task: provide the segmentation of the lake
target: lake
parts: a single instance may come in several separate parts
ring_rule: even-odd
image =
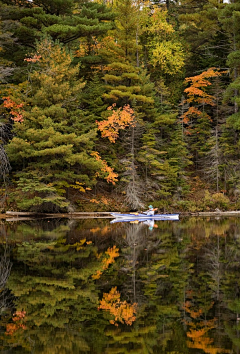
[[[157,221],[154,226],[141,223],[110,223],[110,219],[39,219],[13,222],[0,220],[0,313],[1,317],[0,334],[0,353],[42,353],[51,354],[108,353],[160,354],[205,353],[240,353],[240,217],[216,218],[186,217],[176,221]]]

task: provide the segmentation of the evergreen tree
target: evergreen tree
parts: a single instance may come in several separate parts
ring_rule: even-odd
[[[238,123],[239,119],[239,84],[239,80],[240,50],[240,37],[239,33],[240,27],[239,23],[240,13],[240,1],[235,1],[232,3],[227,5],[221,14],[221,19],[223,23],[224,27],[228,34],[231,42],[231,50],[228,56],[227,63],[231,71],[232,82],[229,86],[226,92],[225,99],[234,104],[234,114],[229,119],[229,123],[237,130],[240,128]]]
[[[228,188],[234,192],[239,189],[239,159],[240,153],[239,149],[240,117],[239,109],[240,99],[240,73],[239,69],[240,65],[240,37],[239,33],[240,29],[239,21],[240,17],[240,1],[232,1],[226,5],[220,15],[220,20],[227,35],[229,40],[230,46],[227,59],[227,66],[229,67],[230,77],[231,81],[226,90],[224,97],[224,104],[229,103],[229,109],[227,121],[224,133],[224,148],[223,152],[225,157],[225,164],[227,171],[226,176]],[[232,146],[235,147],[233,152]]]
[[[99,65],[101,59],[97,54],[98,39],[112,27],[113,13],[104,5],[89,1],[73,0],[61,1],[55,0],[51,1],[41,0],[33,1],[24,0],[20,2],[10,2],[7,0],[0,1],[0,9],[2,17],[2,21],[1,25],[3,32],[8,31],[11,36],[12,43],[10,43],[8,38],[2,34],[1,39],[5,49],[4,58],[12,61],[17,67],[15,73],[14,80],[22,80],[23,75],[27,73],[23,68],[23,59],[36,48],[36,40],[40,40],[43,36],[47,34],[54,40],[58,40],[62,43],[67,44],[76,50],[81,50],[81,62],[84,62],[84,66],[88,72],[92,65]],[[79,47],[79,38],[82,44]]]
[[[226,34],[222,29],[221,23],[219,20],[220,10],[226,6],[223,1],[199,0],[185,0],[178,3],[174,18],[177,18],[177,22],[179,30],[179,34],[184,38],[188,54],[188,58],[186,64],[187,76],[197,75],[198,70],[205,70],[210,67],[216,67],[225,68],[226,52],[228,49],[228,44]]]
[[[88,114],[79,109],[80,97],[84,84],[77,79],[79,68],[71,66],[71,55],[59,45],[46,38],[37,45],[37,53],[33,58],[27,59],[31,65],[36,66],[29,74],[29,82],[26,93],[23,98],[25,106],[23,122],[15,123],[15,135],[8,147],[8,153],[18,177],[18,186],[20,195],[19,202],[22,208],[27,209],[33,206],[37,207],[41,206],[44,210],[44,205],[53,205],[66,206],[64,201],[68,189],[76,184],[81,190],[94,184],[96,172],[103,168],[102,162],[91,155],[94,148],[94,141],[96,134],[96,129],[90,125],[86,125]]]

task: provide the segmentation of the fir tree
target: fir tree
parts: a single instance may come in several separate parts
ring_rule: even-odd
[[[4,32],[8,31],[11,36],[11,43],[4,33],[0,36],[5,49],[4,58],[10,60],[18,67],[23,68],[23,60],[26,54],[30,54],[36,47],[36,40],[40,40],[46,34],[54,40],[58,40],[63,43],[81,52],[81,62],[83,63],[86,71],[91,70],[91,66],[101,64],[101,59],[97,54],[98,39],[108,30],[112,28],[113,13],[103,4],[99,4],[95,2],[83,1],[80,0],[76,1],[72,0],[62,1],[55,0],[51,1],[39,0],[33,2],[26,0],[19,2],[11,2],[4,0],[0,2],[0,9],[2,17],[1,27]],[[14,80],[21,80],[26,71],[18,68],[15,72]],[[79,46],[79,38],[82,42]]]
[[[42,205],[52,205],[67,206],[63,202],[71,185],[78,184],[80,190],[90,186],[95,182],[95,173],[103,168],[102,162],[91,155],[94,148],[94,141],[96,134],[96,129],[90,125],[86,125],[87,113],[79,109],[81,92],[85,84],[77,79],[79,68],[71,65],[71,55],[59,45],[46,38],[37,45],[37,55],[32,58],[27,59],[31,65],[36,67],[29,75],[29,84],[24,99],[25,106],[23,122],[15,123],[15,135],[8,147],[8,153],[18,177],[18,184],[20,196],[19,205],[26,209],[32,206],[38,207]]]

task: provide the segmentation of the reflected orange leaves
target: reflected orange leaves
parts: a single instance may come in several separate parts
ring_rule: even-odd
[[[92,234],[96,234],[99,236],[97,237],[107,235],[109,234],[109,231],[110,229],[108,225],[104,226],[102,228],[98,227],[90,229],[90,230]]]
[[[96,280],[97,279],[99,279],[102,273],[107,269],[108,269],[109,265],[115,262],[115,258],[119,256],[119,250],[115,245],[111,248],[107,248],[109,249],[105,252],[105,256],[102,260],[101,267],[96,273],[97,274],[92,275],[92,278]]]
[[[206,311],[213,307],[213,302],[209,303],[207,308],[203,309],[196,304],[193,299],[193,291],[187,292],[189,298],[194,301],[188,300],[184,304],[183,308],[189,315],[188,319],[184,321],[188,328],[186,333],[188,338],[187,343],[188,348],[194,349],[198,349],[203,351],[203,353],[211,354],[224,353],[229,353],[230,351],[218,347],[214,345],[214,340],[211,336],[211,330],[217,327],[217,323],[216,318],[206,319]]]
[[[6,327],[6,331],[5,334],[8,335],[12,335],[17,332],[17,331],[21,329],[24,330],[27,328],[24,324],[24,320],[26,315],[26,311],[17,311],[14,314],[12,319],[13,323],[8,323]]]
[[[109,312],[114,318],[109,321],[110,323],[116,325],[114,326],[118,326],[118,322],[122,323],[123,324],[132,325],[132,324],[136,319],[137,308],[137,304],[136,303],[130,304],[125,301],[121,301],[120,298],[120,294],[117,290],[117,287],[113,287],[109,293],[105,293],[103,294],[103,298],[100,302],[100,305],[98,309],[101,309]]]

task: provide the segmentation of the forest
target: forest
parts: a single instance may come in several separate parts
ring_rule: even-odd
[[[0,0],[0,211],[13,210],[52,212],[95,210],[141,210],[150,203],[164,211],[237,210],[240,206],[240,0],[157,0],[153,1],[123,0]]]

